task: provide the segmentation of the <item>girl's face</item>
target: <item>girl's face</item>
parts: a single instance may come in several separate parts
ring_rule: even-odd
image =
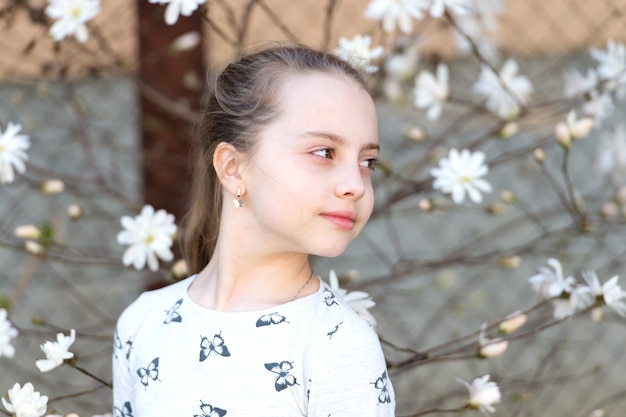
[[[371,215],[374,199],[370,177],[378,154],[378,133],[376,112],[372,99],[364,89],[354,81],[342,76],[319,73],[286,76],[279,91],[280,115],[260,133],[253,153],[249,158],[242,173],[246,189],[243,208],[246,212],[246,230],[256,234],[265,249],[325,256],[338,256],[359,233]]]

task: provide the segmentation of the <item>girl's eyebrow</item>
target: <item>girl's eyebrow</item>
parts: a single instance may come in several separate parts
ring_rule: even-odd
[[[299,135],[302,137],[317,137],[327,139],[334,142],[341,144],[347,142],[343,137],[330,132],[320,131],[308,131]],[[368,143],[362,147],[362,150],[380,150],[379,144],[375,143]]]

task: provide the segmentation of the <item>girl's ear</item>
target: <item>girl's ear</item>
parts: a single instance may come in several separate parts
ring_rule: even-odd
[[[242,180],[241,172],[243,169],[244,155],[240,152],[232,145],[225,142],[220,142],[216,148],[213,157],[213,165],[217,175],[223,187],[231,194],[237,194],[237,189],[240,188],[242,194],[245,193],[245,185]]]

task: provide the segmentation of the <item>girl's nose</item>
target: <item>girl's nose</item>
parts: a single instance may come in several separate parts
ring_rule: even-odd
[[[366,187],[365,181],[366,181],[362,172],[362,168],[357,164],[346,164],[343,169],[339,169],[336,187],[336,193],[339,197],[346,198],[359,199],[364,195]]]

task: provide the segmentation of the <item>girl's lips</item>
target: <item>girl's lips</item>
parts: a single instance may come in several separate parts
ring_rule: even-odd
[[[338,227],[345,230],[353,230],[355,223],[355,215],[350,212],[333,212],[331,213],[322,213],[321,216],[325,219],[333,224]]]

